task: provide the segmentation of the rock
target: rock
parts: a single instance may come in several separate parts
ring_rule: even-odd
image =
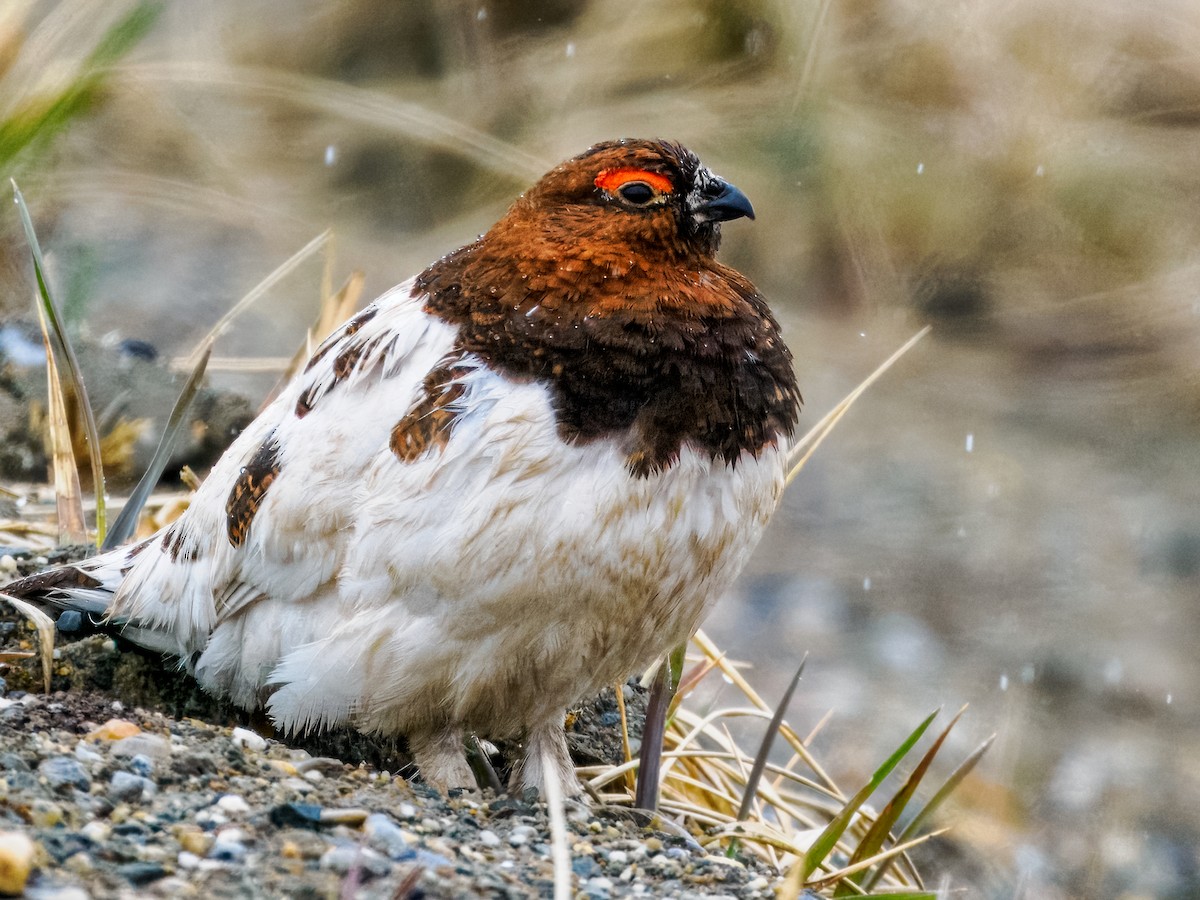
[[[218,833],[214,842],[207,855],[209,859],[226,862],[240,862],[245,858],[247,851],[246,845],[247,835],[238,828],[228,828]]]
[[[363,831],[370,845],[375,849],[394,859],[400,858],[406,855],[411,855],[403,830],[387,815],[380,813],[373,813],[367,817],[363,825]]]
[[[477,836],[477,840],[482,846],[489,847],[498,847],[501,843],[500,839],[492,830],[484,829]]]
[[[146,885],[165,877],[167,873],[162,864],[157,862],[132,862],[117,867],[117,872],[133,885],[138,886]]]
[[[89,840],[98,844],[106,842],[110,837],[112,830],[111,826],[104,822],[97,820],[93,820],[85,825],[80,829],[80,833]]]
[[[256,752],[261,752],[265,750],[267,746],[267,740],[256,733],[247,729],[239,727],[235,727],[232,731],[231,742],[236,746]]]
[[[289,827],[298,828],[319,828],[321,823],[321,807],[313,804],[286,803],[274,807],[270,810],[269,817],[272,824],[281,828]]]
[[[167,761],[171,755],[170,742],[165,738],[159,735],[148,733],[138,733],[115,741],[110,750],[111,754],[116,757],[135,757],[139,755],[145,756],[157,762]]]
[[[351,845],[337,845],[325,852],[320,859],[319,866],[322,870],[332,871],[340,875],[346,875],[355,869],[367,877],[378,877],[388,874],[391,869],[391,862],[369,848]]]
[[[0,832],[0,895],[11,896],[19,896],[23,894],[32,868],[35,854],[35,846],[27,836],[18,832]]]
[[[243,797],[235,794],[226,794],[219,798],[216,805],[224,812],[231,815],[241,815],[250,811],[250,806]]]
[[[85,791],[89,788],[91,781],[90,775],[79,761],[71,757],[61,756],[54,756],[43,760],[38,767],[38,774],[45,779],[49,787],[56,792],[64,792],[74,787]]]
[[[29,806],[29,821],[35,828],[53,828],[57,826],[63,821],[64,813],[62,807],[55,803],[38,798],[34,800]]]
[[[116,803],[124,802],[131,803],[139,802],[144,798],[152,797],[156,793],[157,787],[155,783],[149,779],[124,771],[119,771],[114,773],[111,779],[108,794],[109,799]]]
[[[136,724],[127,720],[114,718],[109,720],[94,730],[88,733],[87,738],[92,740],[115,741],[141,733],[141,728]]]

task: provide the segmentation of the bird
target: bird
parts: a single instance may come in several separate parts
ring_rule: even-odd
[[[518,740],[524,754],[512,767],[511,791],[541,791],[551,777],[570,795],[580,794],[563,728],[570,705],[649,666],[692,634],[711,605],[732,584],[766,527],[784,489],[785,461],[801,407],[792,355],[766,302],[748,278],[716,260],[723,222],[755,216],[749,199],[678,142],[627,138],[600,143],[557,166],[521,194],[490,230],[365,306],[321,344],[290,384],[233,440],[178,519],[146,540],[17,581],[2,590],[52,610],[71,610],[150,649],[172,655],[205,689],[249,710],[262,709],[283,734],[349,726],[369,734],[404,736],[422,781],[443,790],[476,787],[463,747],[469,737]]]

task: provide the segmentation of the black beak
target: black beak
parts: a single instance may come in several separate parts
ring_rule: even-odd
[[[705,188],[701,200],[692,211],[698,219],[709,221],[726,221],[742,217],[755,218],[754,211],[749,199],[736,187],[718,179]]]

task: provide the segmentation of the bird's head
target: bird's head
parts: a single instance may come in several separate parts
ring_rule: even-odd
[[[550,239],[581,243],[591,240],[648,251],[664,251],[673,256],[714,255],[720,240],[719,223],[741,217],[754,218],[753,208],[743,193],[705,168],[694,154],[679,144],[660,140],[629,140],[603,142],[551,170],[516,202],[499,225],[505,229],[537,229]]]

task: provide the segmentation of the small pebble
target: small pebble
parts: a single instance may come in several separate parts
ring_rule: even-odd
[[[219,797],[216,806],[224,812],[231,815],[241,815],[250,811],[250,806],[243,797],[235,794],[227,794]]]
[[[111,835],[112,829],[107,823],[99,820],[93,820],[84,825],[80,830],[80,833],[89,840],[97,844],[101,844],[107,841]]]
[[[356,869],[365,876],[376,877],[386,875],[391,869],[391,863],[379,854],[369,848],[364,847],[339,845],[331,848],[322,855],[318,866],[323,870],[331,871],[343,876]]]
[[[522,824],[514,827],[511,832],[508,839],[509,844],[513,846],[521,846],[530,842],[538,833],[536,829],[531,826]]]
[[[140,802],[145,794],[147,785],[151,788],[149,794],[153,795],[154,783],[145,778],[125,771],[118,771],[113,774],[108,792],[109,799],[116,803],[125,802],[131,803]]]
[[[53,828],[61,824],[64,818],[64,812],[61,806],[55,803],[37,798],[29,807],[30,823],[38,828]]]
[[[130,759],[129,768],[131,772],[144,778],[151,778],[156,763],[148,756],[144,754],[137,754]]]
[[[267,740],[251,730],[239,727],[235,727],[232,731],[231,741],[235,745],[254,752],[261,752],[265,750],[267,746]]]
[[[399,818],[404,820],[411,821],[417,817],[418,811],[414,804],[403,802],[397,806],[396,813]]]
[[[239,829],[231,828],[218,833],[214,842],[207,855],[208,859],[224,862],[240,862],[245,858],[247,851],[244,841],[247,835]]]
[[[482,845],[486,847],[498,847],[501,843],[500,838],[491,830],[484,829],[480,831],[477,837],[477,841]]]
[[[117,868],[118,873],[133,885],[138,886],[149,884],[162,878],[167,874],[161,863],[153,862],[139,862],[123,864]]]
[[[214,836],[201,831],[184,831],[176,837],[183,851],[192,854],[198,859],[207,855],[215,842]]]
[[[91,781],[89,774],[80,762],[72,757],[60,756],[54,756],[43,760],[38,767],[38,774],[44,778],[51,789],[57,792],[68,791],[72,788],[77,788],[85,791],[89,788]]]
[[[613,887],[613,883],[610,879],[603,877],[593,877],[588,880],[586,884],[587,893],[592,896],[601,897],[607,897],[611,892]]]
[[[35,856],[35,845],[25,834],[18,832],[0,832],[0,894],[8,896],[18,896],[23,894],[32,869]]]
[[[399,858],[407,854],[409,848],[402,829],[387,815],[380,813],[369,814],[363,825],[363,830],[371,846],[393,859]]]
[[[95,763],[103,761],[103,756],[97,752],[84,742],[80,741],[75,746],[73,753],[76,759],[85,764]]]
[[[110,752],[113,756],[130,758],[140,755],[146,756],[156,761],[165,761],[169,759],[171,754],[170,743],[167,739],[159,735],[150,733],[138,733],[115,741],[112,745]]]
[[[113,718],[87,734],[87,739],[106,741],[115,741],[141,733],[141,728],[136,724],[128,720]]]
[[[589,856],[580,856],[572,859],[572,870],[580,879],[592,879],[598,874],[600,870],[599,866],[593,858]]]

